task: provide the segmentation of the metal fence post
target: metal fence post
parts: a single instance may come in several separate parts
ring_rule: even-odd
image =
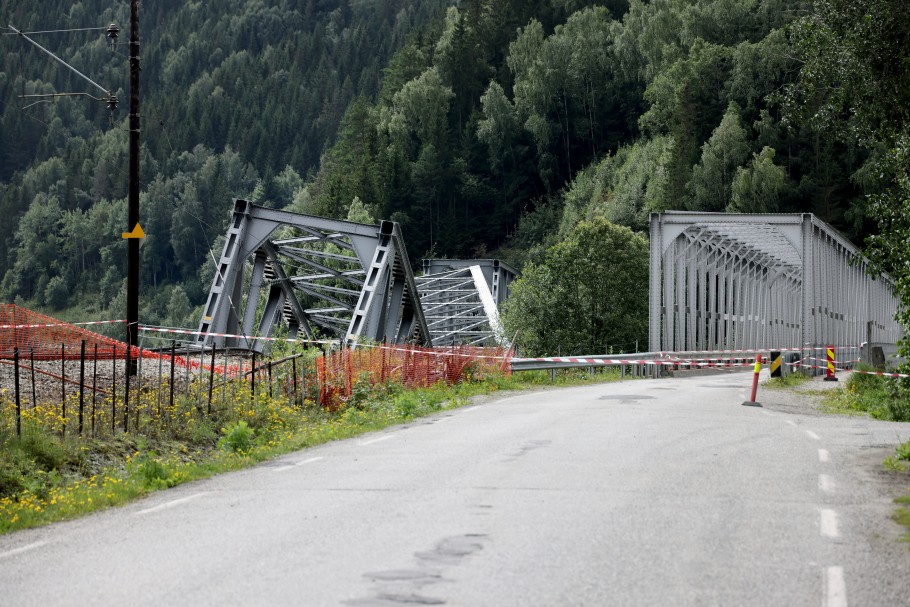
[[[208,398],[207,412],[210,416],[212,412],[212,403],[213,391],[214,375],[215,361],[216,351],[216,347],[213,343],[210,365],[209,379]]]
[[[36,376],[35,371],[34,352],[34,348],[30,348],[31,382],[32,408],[37,407],[36,388]]]
[[[130,397],[130,379],[132,367],[132,346],[127,343],[126,350],[126,360],[125,375],[124,398],[123,427],[124,433],[128,432],[129,409]]]
[[[169,408],[173,410],[174,404],[174,393],[175,371],[176,345],[176,341],[172,339],[171,350],[170,364],[171,363],[170,375],[169,398]]]
[[[14,385],[15,395],[16,417],[16,431],[17,437],[21,437],[21,403],[20,396],[19,351],[18,347],[14,347],[13,357],[14,359]]]
[[[61,342],[61,391],[62,413],[62,435],[65,436],[66,432],[67,419],[66,408],[66,390],[65,355],[65,344]]]
[[[93,438],[95,435],[96,410],[97,392],[97,372],[98,350],[98,345],[96,342],[94,346],[93,381],[92,405],[91,422],[91,434]]]
[[[85,354],[86,340],[82,339],[80,347],[80,374],[79,397],[78,431],[80,437],[83,432],[84,410],[84,392],[85,370]]]

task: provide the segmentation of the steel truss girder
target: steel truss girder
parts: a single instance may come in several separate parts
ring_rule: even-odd
[[[432,260],[452,263],[446,267],[453,268],[442,272],[417,277],[417,283],[428,326],[434,345],[440,346],[453,344],[468,345],[508,345],[499,318],[497,304],[483,268],[480,264],[468,265],[466,260]],[[425,259],[424,268],[431,267]]]
[[[354,348],[361,340],[429,345],[430,339],[410,265],[397,222],[382,221],[378,226],[304,215],[262,207],[237,198],[224,247],[199,326],[198,342],[263,351],[264,341],[234,336],[271,337],[281,316],[288,324],[292,335],[300,331],[309,339],[315,338],[312,324],[322,327]],[[252,258],[252,269],[249,282],[244,281],[245,269]],[[324,250],[326,246],[354,253],[350,255]],[[260,305],[261,292],[267,287],[268,293],[264,306]],[[284,232],[301,231],[306,236],[290,237]],[[304,307],[299,296],[314,306]],[[271,238],[277,231],[282,238]]]
[[[892,283],[887,276],[869,277],[867,261],[845,237],[811,214],[736,214],[672,212],[651,215],[649,308],[650,351],[666,351],[789,348],[811,348],[831,344],[857,346],[864,342],[896,343],[903,331],[894,320],[898,304]]]

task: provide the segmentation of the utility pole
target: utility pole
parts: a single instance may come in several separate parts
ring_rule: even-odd
[[[127,231],[132,234],[139,229],[139,194],[140,188],[139,175],[140,131],[139,96],[139,72],[140,74],[138,0],[130,0],[130,31],[129,54],[130,78],[129,111],[129,149],[128,220]],[[128,346],[132,348],[138,346],[139,286],[139,258],[140,238],[128,238],[127,281],[127,308],[126,313]],[[129,371],[132,376],[137,374],[137,358],[132,356]]]

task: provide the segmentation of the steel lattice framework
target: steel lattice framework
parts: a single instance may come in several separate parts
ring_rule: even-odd
[[[854,246],[837,231],[811,214],[727,214],[669,212],[650,216],[650,351],[690,351],[815,348],[831,344],[854,347],[866,342],[896,343],[903,333],[894,319],[899,304],[888,276],[873,277],[868,274],[868,263]]]
[[[516,274],[512,268],[497,260],[470,260],[426,259],[423,263],[425,275],[416,278],[421,302],[434,345],[468,345],[503,346],[508,344],[499,319],[498,306],[508,295],[508,287]]]
[[[199,328],[198,342],[262,350],[263,342],[238,336],[269,337],[282,316],[289,328],[291,337],[301,331],[307,338],[315,338],[314,326],[355,348],[361,338],[377,342],[430,344],[429,333],[419,301],[414,277],[397,222],[383,221],[378,225],[367,225],[270,209],[237,199],[220,262],[212,283]],[[251,262],[250,281],[244,281],[245,271]],[[266,300],[261,302],[262,293],[267,290]]]

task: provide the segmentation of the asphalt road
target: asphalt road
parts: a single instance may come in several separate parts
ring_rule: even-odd
[[[741,407],[751,376],[745,373],[681,379],[641,380],[506,396],[380,432],[299,452],[252,469],[158,493],[132,505],[75,521],[0,537],[0,605],[598,605],[906,605],[910,599],[910,552],[897,539],[902,530],[888,519],[896,489],[879,470],[888,447],[910,438],[910,426],[837,416],[821,416],[767,393],[767,408]]]

